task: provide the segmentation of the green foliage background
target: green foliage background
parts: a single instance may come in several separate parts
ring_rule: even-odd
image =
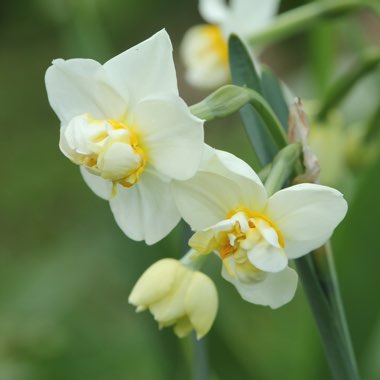
[[[107,203],[96,197],[84,184],[77,169],[58,150],[58,121],[48,104],[43,81],[44,73],[53,58],[89,57],[103,61],[148,37],[165,26],[173,40],[181,94],[191,104],[203,98],[206,94],[191,90],[183,81],[183,70],[178,55],[179,41],[188,27],[201,22],[195,1],[175,0],[37,0],[19,1],[3,0],[0,5],[0,143],[1,165],[0,210],[0,380],[59,380],[190,379],[192,375],[192,355],[191,338],[178,340],[169,328],[160,332],[149,313],[137,314],[126,301],[132,286],[147,266],[163,256],[180,257],[183,226],[179,226],[167,239],[152,247],[128,240],[115,224]],[[219,277],[220,262],[213,258],[207,263],[206,270],[217,284],[220,300],[219,312],[214,327],[206,339],[213,379],[249,379],[316,380],[329,378],[318,334],[300,286],[293,302],[276,311],[244,303],[233,288]],[[379,303],[380,275],[379,229],[380,159],[346,177],[337,175],[336,186],[347,192],[350,205],[349,213],[334,237],[337,268],[349,323],[361,370],[369,380],[380,379],[380,314]],[[361,50],[380,40],[380,27],[371,16],[364,14],[322,26],[313,32],[290,39],[267,50],[263,58],[299,96],[306,98],[322,96],[327,86]],[[238,118],[232,117],[206,126],[207,143],[230,151],[250,162],[250,148]],[[380,98],[380,74],[374,73],[359,85],[341,108],[347,123],[360,123]],[[283,0],[282,10],[297,6],[302,2]]]

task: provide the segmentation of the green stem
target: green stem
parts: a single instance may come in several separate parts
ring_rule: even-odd
[[[338,320],[341,330],[342,335],[345,341],[345,346],[350,359],[351,366],[358,377],[358,372],[353,348],[346,319],[337,275],[334,261],[332,248],[330,242],[329,242],[313,252],[312,258],[314,262],[317,273],[324,290]]]
[[[265,187],[267,191],[268,196],[270,196],[283,187],[285,183],[289,178],[294,169],[295,164],[299,158],[301,153],[301,145],[297,143],[289,145],[284,148],[278,153],[274,159],[271,170],[265,182]]]
[[[335,82],[327,93],[321,105],[316,117],[320,121],[325,119],[332,108],[342,101],[359,80],[376,68],[380,63],[380,49],[367,51],[360,61],[354,67]]]
[[[348,331],[342,306],[337,309],[337,302],[341,305],[340,295],[337,283],[335,270],[333,264],[332,257],[329,265],[322,268],[316,264],[316,254],[312,253],[295,260],[297,268],[299,274],[321,336],[329,365],[335,380],[359,380],[359,377],[351,345]],[[327,288],[324,284],[329,284]]]
[[[331,1],[325,0],[323,1],[314,2],[284,13],[280,15],[265,29],[249,38],[249,42],[254,45],[261,43],[268,43],[278,41],[298,32],[301,32],[314,26],[324,19],[343,16],[355,10],[363,8],[367,8],[374,12],[380,17],[380,5],[373,0],[339,0]]]
[[[210,380],[210,372],[207,353],[206,338],[203,338],[199,340],[196,338],[195,334],[192,334],[193,352],[193,360],[194,364],[192,378],[195,380]]]
[[[239,111],[245,104],[251,104],[263,119],[274,142],[279,150],[287,144],[287,137],[281,123],[265,99],[258,93],[252,89],[231,85],[227,85],[220,88],[198,103],[190,107],[191,112],[196,116],[207,121],[227,116]]]

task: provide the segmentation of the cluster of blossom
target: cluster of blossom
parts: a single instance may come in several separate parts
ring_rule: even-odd
[[[60,149],[73,163],[77,164],[87,185],[99,196],[109,201],[115,220],[124,233],[133,240],[154,244],[169,234],[182,218],[190,225],[194,233],[189,242],[191,249],[182,260],[164,258],[151,266],[141,277],[130,294],[129,301],[140,311],[149,309],[161,327],[174,326],[175,333],[182,338],[194,328],[199,339],[209,331],[215,318],[218,304],[216,288],[211,279],[199,271],[198,263],[211,253],[216,253],[223,263],[222,276],[235,286],[242,298],[251,303],[278,308],[293,299],[297,284],[297,273],[288,266],[288,260],[297,258],[324,244],[347,213],[347,205],[340,192],[328,187],[314,184],[301,184],[282,189],[270,197],[258,176],[250,166],[232,154],[212,148],[204,143],[203,121],[191,113],[189,108],[179,95],[170,39],[164,29],[147,40],[108,61],[103,65],[88,59],[55,60],[46,73],[46,85],[50,104],[61,121],[60,138]],[[220,23],[227,34],[238,24],[244,33],[249,24],[236,21],[242,14],[246,14],[245,1],[232,1],[230,10],[220,1],[201,1],[203,16],[209,21]],[[188,77],[208,85],[216,85],[219,79],[226,79],[225,73],[215,71],[216,78],[209,77],[210,83],[203,82],[202,76],[207,67],[194,65],[196,44],[190,40],[198,33],[205,33],[213,40],[215,30],[202,27],[189,32],[183,48],[184,56],[192,57]],[[261,2],[262,18],[273,14],[277,1]],[[201,48],[211,51],[207,44]]]

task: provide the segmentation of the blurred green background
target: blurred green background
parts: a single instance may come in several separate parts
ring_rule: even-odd
[[[89,57],[104,61],[165,27],[173,39],[181,94],[190,104],[203,98],[207,94],[194,91],[183,82],[178,48],[182,35],[190,26],[201,22],[195,1],[175,0],[3,0],[0,4],[0,147],[1,157],[0,222],[0,380],[59,380],[190,379],[193,375],[191,338],[178,340],[169,328],[160,332],[149,313],[137,314],[127,302],[128,295],[137,279],[147,266],[163,256],[180,257],[183,226],[178,227],[167,239],[152,247],[128,240],[115,224],[107,203],[96,197],[84,184],[77,169],[58,150],[58,121],[48,104],[44,86],[44,73],[53,58]],[[276,311],[246,303],[240,299],[234,288],[219,277],[220,262],[215,258],[209,260],[205,269],[217,284],[220,300],[219,312],[214,326],[205,341],[213,379],[256,379],[308,380],[330,379],[318,334],[300,285],[293,302]],[[380,160],[376,158],[356,172],[341,165],[331,177],[336,186],[347,193],[350,205],[349,213],[334,237],[337,268],[351,332],[361,371],[370,380],[380,379],[380,269],[379,228]],[[328,86],[366,47],[380,44],[380,25],[372,15],[360,13],[287,40],[269,48],[263,58],[297,95],[307,99],[322,96]],[[359,84],[340,108],[345,125],[360,125],[380,103],[380,77],[375,71]],[[249,162],[250,150],[239,120],[232,117],[206,126],[206,141],[215,147],[228,150]],[[334,145],[323,152],[327,167],[334,159]],[[303,2],[283,0],[281,11],[299,5]]]

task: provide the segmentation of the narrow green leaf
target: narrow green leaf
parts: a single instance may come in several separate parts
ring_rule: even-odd
[[[286,132],[288,128],[288,123],[289,111],[288,106],[285,100],[284,94],[279,81],[269,68],[263,67],[261,78],[261,85],[262,93],[264,97],[268,102],[279,119]]]
[[[241,40],[235,35],[231,35],[229,39],[229,56],[232,82],[237,85],[247,87],[261,93],[260,79],[255,68],[249,53]],[[276,150],[262,119],[250,104],[241,109],[240,113],[246,132],[262,167],[271,162],[275,154]]]

